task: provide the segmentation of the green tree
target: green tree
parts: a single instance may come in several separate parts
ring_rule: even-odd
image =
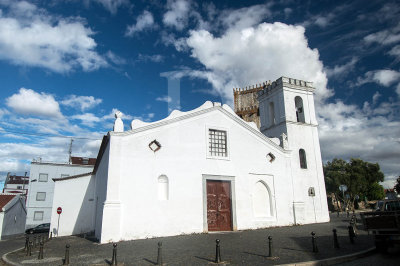
[[[397,194],[400,194],[400,176],[399,176],[396,181],[396,183],[394,187],[395,191],[396,189]]]
[[[334,158],[331,163],[328,161],[324,166],[324,171],[326,187],[328,193],[334,193],[339,200],[343,194],[339,191],[339,187],[342,183],[348,187],[346,193],[349,197],[348,201],[353,203],[357,195],[362,199],[366,197],[371,200],[380,199],[384,198],[384,192],[383,187],[378,183],[384,181],[384,175],[380,170],[379,164],[370,163],[362,160],[353,158],[348,162],[342,159]]]

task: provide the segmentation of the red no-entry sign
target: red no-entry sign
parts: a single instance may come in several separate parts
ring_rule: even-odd
[[[57,214],[61,214],[62,213],[62,209],[63,208],[59,207],[57,209]]]

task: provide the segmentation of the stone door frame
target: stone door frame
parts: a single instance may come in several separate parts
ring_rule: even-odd
[[[230,182],[231,194],[231,215],[232,231],[237,231],[236,205],[235,183],[235,177],[233,176],[211,175],[202,175],[202,179],[203,201],[203,232],[208,233],[207,212],[207,182],[208,180],[223,181],[228,181]]]

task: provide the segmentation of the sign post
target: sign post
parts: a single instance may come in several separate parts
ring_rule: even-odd
[[[347,190],[347,186],[343,184],[339,186],[339,190],[342,191],[343,195],[343,200],[344,198],[344,192],[348,191]]]
[[[345,185],[343,184],[339,186],[339,190],[342,191],[343,197],[343,202],[345,205],[345,197],[344,193],[347,191],[348,187]]]
[[[60,207],[57,208],[58,219],[57,232],[57,237],[59,234],[59,227],[60,215],[62,212],[62,208]]]

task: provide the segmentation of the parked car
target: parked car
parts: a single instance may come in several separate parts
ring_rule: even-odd
[[[50,223],[43,223],[45,224],[41,224],[33,228],[28,229],[24,232],[28,234],[41,233],[49,233],[50,229]]]

